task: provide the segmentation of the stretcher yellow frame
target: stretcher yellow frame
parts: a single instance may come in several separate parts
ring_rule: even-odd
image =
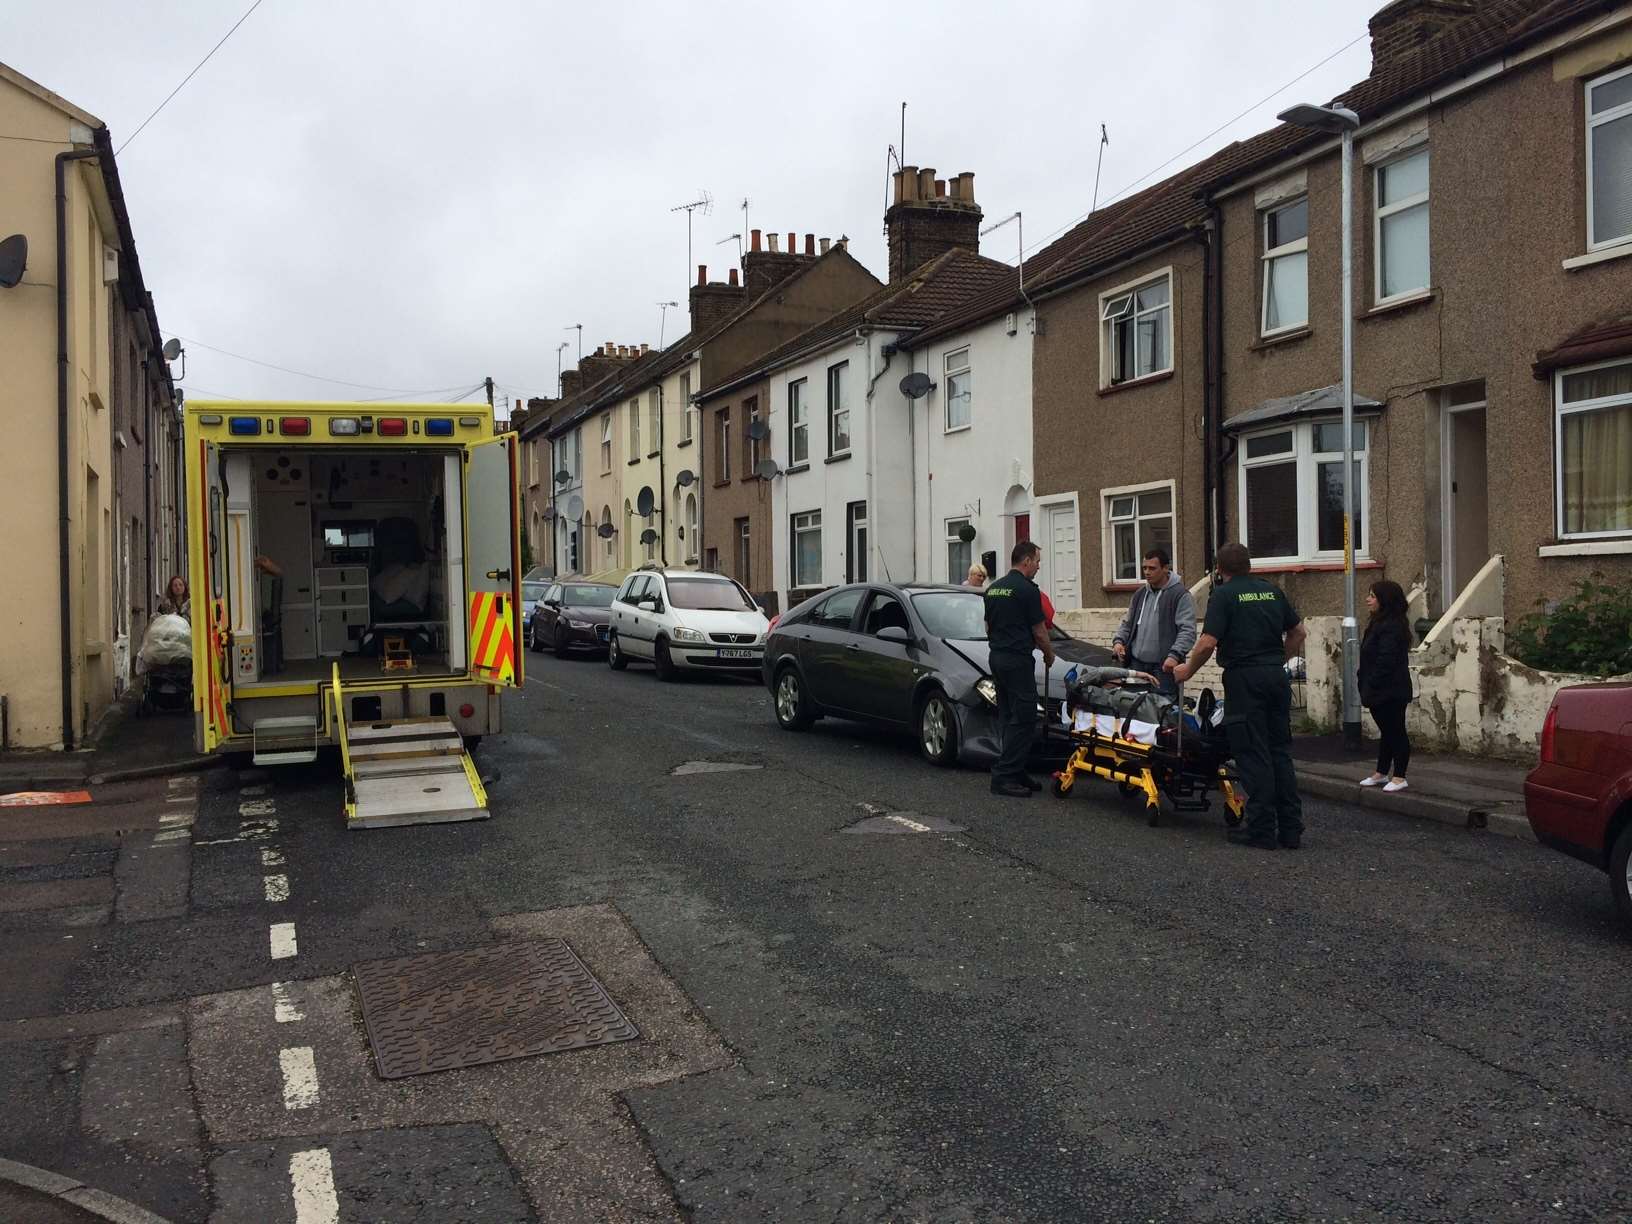
[[[1151,826],[1159,822],[1161,789],[1157,771],[1163,767],[1154,758],[1152,746],[1125,737],[1071,732],[1075,748],[1065,764],[1053,777],[1052,792],[1058,799],[1067,797],[1080,777],[1095,777],[1118,783],[1125,793],[1143,793]],[[1220,765],[1216,780],[1227,810],[1226,820],[1232,827],[1240,823],[1244,812],[1244,797]]]

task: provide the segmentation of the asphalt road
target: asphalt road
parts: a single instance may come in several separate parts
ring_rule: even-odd
[[[170,859],[139,859],[103,825],[86,841],[50,841],[55,869],[12,851],[6,886],[113,872],[118,890],[99,924],[78,884],[56,918],[9,924],[0,972],[16,983],[0,1023],[0,1088],[16,1103],[0,1153],[65,1170],[179,1219],[295,1219],[291,1169],[320,1152],[343,1219],[1046,1220],[1596,1220],[1632,1215],[1624,1168],[1632,1071],[1625,1054],[1629,942],[1616,925],[1601,877],[1534,845],[1310,801],[1303,850],[1268,854],[1229,847],[1218,816],[1178,816],[1151,830],[1133,802],[1094,782],[1064,800],[992,798],[984,775],[929,768],[909,743],[830,721],[801,736],[778,730],[762,689],[716,676],[669,686],[644,669],[530,655],[528,685],[507,704],[508,731],[481,748],[494,818],[483,823],[347,833],[328,769],[208,777],[179,898]],[[566,937],[642,1032],[637,1042],[384,1082],[373,1073],[346,972],[358,962],[548,934]],[[312,1100],[292,1104],[279,1048],[310,1050]],[[298,931],[298,952],[272,960],[269,953],[282,923]]]

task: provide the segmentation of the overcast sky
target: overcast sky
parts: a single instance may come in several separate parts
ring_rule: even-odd
[[[1022,208],[1028,250],[1089,212],[1100,123],[1108,127],[1100,200],[1114,197],[1205,136],[1162,175],[1263,128],[1292,100],[1326,100],[1367,73],[1366,19],[1383,0],[1201,0],[1003,4],[905,0],[890,4],[579,3],[266,0],[118,159],[143,269],[165,331],[188,338],[187,386],[192,395],[344,400],[445,388],[445,400],[492,374],[504,395],[554,394],[559,341],[571,368],[581,321],[586,353],[603,341],[658,344],[661,300],[673,300],[664,339],[683,333],[688,272],[685,215],[669,209],[711,192],[714,212],[695,216],[694,259],[723,280],[748,197],[750,227],[852,238],[851,252],[880,276],[886,267],[882,229],[887,147],[900,141],[900,102],[907,101],[905,159],[947,175],[971,169],[989,223]],[[102,118],[118,147],[245,11],[250,0],[7,0],[0,8],[0,60]],[[985,253],[1012,262],[1017,246],[1013,226],[984,239]],[[205,347],[363,386],[294,377]]]

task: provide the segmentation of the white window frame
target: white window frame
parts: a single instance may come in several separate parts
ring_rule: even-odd
[[[661,424],[661,411],[660,407],[661,399],[660,389],[655,388],[648,391],[648,410],[650,421],[650,439],[649,444],[654,452],[660,448],[662,431]]]
[[[809,462],[809,429],[808,378],[801,378],[788,383],[789,437],[788,469],[805,467]],[[803,455],[797,453],[802,445]]]
[[[1137,561],[1141,561],[1148,545],[1139,526],[1145,520],[1138,515],[1137,499],[1140,494],[1165,491],[1169,494],[1170,508],[1167,516],[1171,522],[1171,552],[1174,569],[1178,569],[1179,509],[1176,480],[1170,480],[1107,488],[1099,490],[1102,545],[1102,575],[1106,586],[1135,586],[1144,579],[1138,574],[1132,579],[1120,578],[1117,573],[1115,551],[1115,526],[1128,520],[1124,518],[1112,519],[1111,506],[1114,499],[1130,497],[1135,499],[1134,515]]]
[[[1103,292],[1099,296],[1100,385],[1102,389],[1123,385],[1171,373],[1174,368],[1175,355],[1174,334],[1174,314],[1176,303],[1174,270],[1169,266]],[[1135,294],[1163,280],[1168,284],[1168,302],[1160,310],[1166,313],[1166,353],[1167,363],[1164,367],[1119,378],[1114,377],[1116,365],[1116,346],[1114,342],[1114,323],[1123,318],[1131,319],[1136,327],[1139,315]],[[1128,297],[1128,312],[1118,312],[1116,319],[1110,317],[1107,307],[1123,297]]]
[[[752,516],[742,516],[735,521],[734,566],[743,576],[738,580],[746,583],[752,580]]]
[[[744,437],[747,447],[745,478],[754,475],[758,464],[766,457],[772,440],[769,436],[762,440],[753,438],[750,432],[754,423],[764,418],[764,410],[760,401],[760,396],[756,395],[749,398],[744,404],[745,410]]]
[[[962,525],[973,525],[973,518],[967,515],[944,519],[946,551],[947,576],[946,581],[950,584],[958,584],[964,581],[976,557],[974,550],[974,540],[965,542],[958,538],[957,531]],[[956,564],[953,559],[955,550],[967,550],[967,560]]]
[[[641,453],[640,446],[641,427],[640,422],[640,402],[638,396],[630,401],[628,405],[629,417],[629,432],[630,458],[639,458]]]
[[[1554,414],[1554,481],[1555,525],[1558,541],[1584,541],[1628,538],[1627,531],[1579,532],[1565,532],[1564,525],[1563,454],[1563,423],[1566,416],[1632,404],[1632,395],[1616,395],[1575,402],[1566,408],[1562,397],[1565,377],[1629,364],[1632,359],[1622,358],[1556,370],[1554,374],[1553,396]]]
[[[827,402],[827,432],[828,458],[850,454],[853,446],[853,435],[850,427],[851,411],[847,401],[847,377],[849,362],[845,360],[828,366],[826,376]],[[835,426],[841,415],[845,423],[846,445],[841,449],[834,444],[837,434]],[[834,395],[835,381],[838,389],[837,404]]]
[[[690,442],[694,436],[694,427],[693,408],[691,402],[691,376],[689,370],[679,375],[679,395],[681,407],[682,427],[681,442]]]
[[[1379,306],[1420,296],[1432,289],[1432,251],[1431,228],[1432,160],[1430,146],[1419,144],[1372,166],[1373,205],[1374,304]],[[1385,297],[1383,291],[1384,246],[1383,241],[1383,223],[1385,219],[1420,207],[1426,209],[1429,217],[1429,228],[1423,284]],[[1428,159],[1428,188],[1417,194],[1387,205],[1381,204],[1383,174],[1390,168],[1417,157]]]
[[[716,476],[716,483],[728,482],[731,478],[731,408],[727,407],[716,414],[716,426],[717,458],[719,466]]]
[[[1323,417],[1315,420],[1288,421],[1242,433],[1238,440],[1236,469],[1237,481],[1237,511],[1243,543],[1252,551],[1255,547],[1248,536],[1247,493],[1246,473],[1252,468],[1291,463],[1296,467],[1298,552],[1291,555],[1253,555],[1255,567],[1341,562],[1344,554],[1341,545],[1335,549],[1319,550],[1318,501],[1316,483],[1320,463],[1341,462],[1341,450],[1316,452],[1313,448],[1315,425],[1341,427],[1340,419]],[[1355,550],[1356,562],[1370,560],[1375,531],[1371,511],[1370,450],[1379,418],[1356,419],[1366,430],[1366,447],[1357,450],[1354,458],[1359,469],[1357,510],[1363,547]],[[1253,459],[1247,457],[1249,439],[1289,432],[1293,434],[1293,450]]]
[[[822,543],[822,510],[816,509],[790,515],[790,588],[801,588],[822,585],[821,570],[823,566]],[[817,562],[818,572],[813,576],[801,574],[799,567],[800,550],[799,545],[801,535],[814,531],[817,536]]]
[[[1306,194],[1265,207],[1261,212],[1261,239],[1263,247],[1262,299],[1260,313],[1260,336],[1268,337],[1308,328],[1308,287],[1307,254],[1309,249],[1307,220],[1309,199]],[[1305,255],[1305,305],[1304,318],[1299,322],[1271,328],[1268,321],[1272,269],[1277,261],[1298,254]],[[1287,210],[1301,203],[1305,207],[1306,223],[1304,236],[1273,248],[1269,247],[1269,231],[1271,218],[1276,214]]]
[[[966,345],[945,354],[943,361],[943,416],[944,432],[948,434],[970,429],[972,425],[972,373],[970,357],[970,346]],[[953,404],[960,399],[964,406],[964,420],[953,421]]]
[[[1595,210],[1593,186],[1593,132],[1595,128],[1632,114],[1632,100],[1600,115],[1593,115],[1591,109],[1592,92],[1595,88],[1632,73],[1632,64],[1590,80],[1585,83],[1586,159],[1587,219],[1587,249],[1589,253],[1628,245],[1632,245],[1632,232],[1599,241],[1593,241]]]
[[[612,469],[613,455],[613,428],[612,415],[609,411],[602,415],[601,445],[602,475],[610,474]]]

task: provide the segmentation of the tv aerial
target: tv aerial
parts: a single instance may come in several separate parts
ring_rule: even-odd
[[[699,211],[705,216],[711,215],[713,207],[713,196],[704,188],[699,188],[696,198],[692,201],[675,206],[668,211],[672,212],[684,211],[687,216],[687,282],[689,285],[692,266],[692,227],[693,214]]]

